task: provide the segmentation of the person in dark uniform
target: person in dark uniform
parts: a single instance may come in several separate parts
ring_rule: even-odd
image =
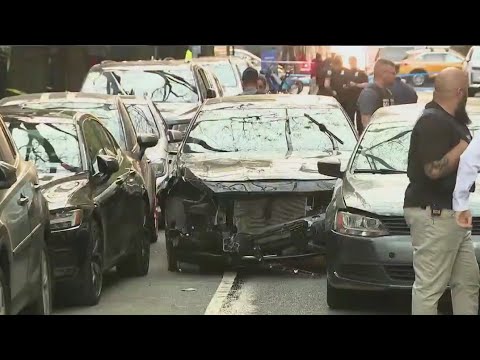
[[[471,228],[460,227],[456,221],[454,207],[454,190],[456,186],[458,165],[463,153],[472,139],[471,134],[467,126],[470,122],[466,109],[468,94],[468,77],[462,70],[454,68],[446,68],[436,76],[433,101],[426,105],[424,112],[416,122],[411,133],[407,172],[409,184],[405,192],[404,205],[404,213],[405,219],[410,228],[413,250],[413,264],[415,279],[412,289],[412,315],[436,315],[440,299],[449,284],[451,292],[453,315],[461,314],[478,315],[480,273],[471,236]],[[473,185],[470,181],[466,188]]]
[[[349,59],[349,64],[350,68],[347,72],[347,79],[345,87],[345,103],[344,108],[353,123],[356,123],[359,134],[362,130],[361,117],[359,113],[355,116],[357,112],[357,102],[359,97],[362,90],[368,86],[368,77],[366,73],[358,68],[357,58],[352,55]]]
[[[407,104],[417,103],[418,96],[414,88],[399,77],[397,77],[393,85],[390,89],[393,95],[394,99],[396,105]]]
[[[323,86],[323,93],[319,95],[331,96],[335,97],[344,108],[346,99],[345,96],[345,91],[348,79],[347,78],[347,74],[348,70],[343,67],[343,62],[341,56],[336,56],[332,61],[330,67],[324,70],[323,79],[324,77]]]
[[[370,121],[371,117],[377,109],[386,106],[390,106],[395,104],[393,94],[389,89],[394,83],[396,75],[395,65],[391,60],[380,59],[375,63],[374,70],[374,83],[368,84],[361,92],[357,104],[361,116],[362,128],[362,133]]]

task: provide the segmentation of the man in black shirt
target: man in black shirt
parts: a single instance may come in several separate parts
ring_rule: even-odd
[[[394,97],[395,105],[417,103],[418,96],[414,88],[399,77],[397,77],[394,84],[390,89]]]
[[[345,88],[348,80],[347,77],[348,70],[343,67],[343,62],[341,56],[336,56],[332,61],[330,67],[325,70],[324,77],[324,88],[326,91],[324,95],[329,95],[335,97],[343,107],[345,103]]]
[[[396,75],[395,64],[388,60],[380,59],[375,63],[374,70],[374,83],[369,85],[364,89],[362,91],[359,97],[357,105],[361,116],[362,126],[364,130],[368,124],[373,113],[381,107],[394,105],[393,95],[389,89],[394,83]]]
[[[436,78],[433,101],[428,104],[412,130],[407,171],[410,182],[406,190],[404,204],[405,218],[410,227],[413,247],[413,264],[415,272],[415,280],[412,291],[412,314],[436,314],[439,299],[450,283],[454,314],[478,314],[479,270],[474,250],[470,231],[457,225],[452,205],[452,196],[456,180],[456,174],[460,156],[466,148],[471,139],[471,135],[467,127],[470,121],[466,112],[466,104],[468,93],[468,77],[459,69],[449,68],[442,71]]]
[[[368,86],[368,77],[366,73],[358,68],[357,58],[352,55],[349,59],[349,63],[350,69],[347,70],[344,96],[345,100],[342,105],[350,118],[352,122],[357,124],[357,129],[361,134],[362,130],[361,117],[359,113],[356,118],[355,114],[357,111],[357,102],[359,97],[362,90]]]

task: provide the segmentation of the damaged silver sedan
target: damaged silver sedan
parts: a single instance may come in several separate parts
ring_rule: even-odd
[[[335,99],[327,97],[291,95],[254,95],[208,100],[199,110],[189,126],[173,160],[174,170],[164,198],[166,245],[169,271],[178,271],[180,262],[208,265],[219,263],[223,265],[239,265],[249,261],[259,262],[264,260],[300,257],[315,255],[323,252],[325,210],[331,199],[336,179],[318,173],[317,163],[320,159],[335,158],[346,164],[357,141],[355,130],[343,110]]]

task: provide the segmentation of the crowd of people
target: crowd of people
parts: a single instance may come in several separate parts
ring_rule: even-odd
[[[368,124],[373,113],[379,108],[385,106],[416,103],[418,96],[414,88],[396,75],[395,64],[389,60],[379,59],[374,66],[374,80],[371,84],[367,75],[363,70],[358,68],[357,58],[353,56],[349,58],[349,68],[344,67],[342,57],[334,54],[324,60],[318,53],[311,66],[311,80],[309,94],[335,97],[344,109],[350,119],[355,125],[360,135]],[[268,87],[266,77],[253,68],[247,68],[242,75],[242,79],[244,90],[243,95],[262,94],[266,93]]]

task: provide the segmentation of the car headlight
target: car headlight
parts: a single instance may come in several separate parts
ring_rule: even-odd
[[[167,166],[166,165],[166,160],[164,159],[162,159],[155,162],[152,162],[151,165],[154,172],[156,178],[161,177],[165,175]]]
[[[477,82],[479,82],[480,80],[480,69],[472,69],[472,73],[471,71],[472,77],[472,81]]]
[[[382,222],[378,219],[365,216],[357,214],[347,213],[349,212],[338,211],[336,216],[335,229],[339,233],[357,236],[372,237],[376,237],[388,235],[388,231]]]
[[[83,211],[80,209],[73,210],[54,213],[50,213],[50,226],[52,231],[61,230],[79,226],[81,224],[83,217]]]

